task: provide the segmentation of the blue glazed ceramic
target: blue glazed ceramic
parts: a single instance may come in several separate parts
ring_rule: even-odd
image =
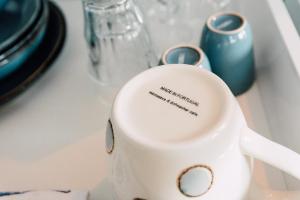
[[[209,61],[207,57],[203,51],[199,48],[195,46],[187,45],[182,45],[178,46],[172,47],[165,52],[162,57],[160,63],[161,65],[172,64],[186,64],[198,66],[208,70],[211,71],[211,69]]]
[[[211,16],[207,21],[203,31],[200,46],[206,53],[210,61],[212,71],[224,80],[234,94],[235,95],[241,94],[250,88],[255,78],[254,63],[253,40],[251,29],[249,24],[243,16],[235,13],[222,13]]]
[[[0,10],[4,7],[7,2],[7,0],[0,0]]]
[[[0,79],[3,79],[16,70],[28,59],[37,48],[42,41],[45,34],[46,28],[46,23],[48,19],[48,3],[42,0],[39,2],[43,2],[43,6],[40,8],[42,9],[39,13],[33,27],[31,27],[29,31],[26,31],[26,35],[12,46],[1,54],[0,55]]]
[[[2,65],[0,65],[0,80],[10,74],[21,66],[29,57],[37,48],[42,41],[43,38],[45,34],[45,27],[43,27],[43,28],[39,33],[34,40],[33,40],[27,45],[25,49],[21,49],[20,51],[16,52],[14,56],[6,64]]]
[[[7,0],[0,0],[0,8],[2,3],[4,6],[0,13],[0,54],[1,54],[20,40],[26,35],[29,29],[32,29],[32,27],[36,21],[40,13],[42,8],[42,4],[43,0],[11,0],[4,2]]]

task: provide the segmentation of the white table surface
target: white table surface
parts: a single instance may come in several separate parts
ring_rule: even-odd
[[[79,0],[57,0],[67,17],[68,31],[65,47],[59,57],[46,74],[24,93],[11,102],[0,108],[0,191],[9,191],[33,189],[64,189],[87,190],[91,191],[90,199],[97,199],[110,200],[108,185],[105,180],[106,170],[104,144],[104,133],[108,110],[98,99],[87,73],[88,60],[86,46],[83,36],[83,21],[81,4]],[[250,127],[262,133],[267,137],[270,137],[269,130],[261,102],[258,88],[255,84],[250,91],[238,98]],[[285,186],[280,172],[257,161],[255,167],[254,179],[259,187],[253,187],[253,191],[273,189],[284,190]],[[253,199],[258,199],[261,192],[252,193]],[[280,193],[277,195],[267,199],[279,199]]]

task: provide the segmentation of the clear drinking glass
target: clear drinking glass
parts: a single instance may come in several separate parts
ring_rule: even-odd
[[[231,1],[232,0],[207,0],[207,2],[213,6],[215,10],[218,10],[216,11],[226,9],[227,5],[228,7],[229,5]]]
[[[90,68],[90,73],[99,86],[99,89],[103,96],[107,97],[109,101],[113,99],[114,95],[123,84],[136,74],[158,64],[158,60],[152,47],[151,40],[144,23],[142,15],[139,9],[135,4],[133,0],[82,0],[83,4],[85,21],[85,36],[89,49],[89,55],[91,63]]]
[[[214,13],[228,8],[229,3],[230,4],[231,0],[136,0],[141,7],[144,13],[145,13],[147,25],[149,26],[150,33],[154,41],[156,52],[160,55],[167,49],[172,46],[184,43],[188,43],[196,45],[199,43],[202,28],[206,20],[210,15]]]
[[[205,23],[208,17],[217,12],[228,10],[232,10],[232,1],[230,0],[185,0],[181,2],[182,12],[183,18],[191,29],[193,29],[193,42],[199,43],[199,41],[201,34],[202,30],[201,30]]]
[[[153,39],[155,48],[159,56],[167,49],[172,46],[182,43],[189,43],[192,38],[192,32],[190,28],[186,23],[182,15],[181,4],[186,0],[136,0],[141,7],[145,15],[146,21],[150,31],[150,33]]]

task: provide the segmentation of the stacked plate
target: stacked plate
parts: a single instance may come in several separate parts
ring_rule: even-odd
[[[23,63],[32,55],[39,46],[43,39],[45,35],[49,13],[47,0],[0,0],[0,80],[6,77],[11,74],[19,68],[22,67]]]
[[[3,6],[4,8],[4,4],[5,5],[7,0],[0,0],[0,11]]]

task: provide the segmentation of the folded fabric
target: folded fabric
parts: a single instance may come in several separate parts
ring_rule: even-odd
[[[74,191],[68,190],[66,191],[51,190],[47,191],[32,191],[12,192],[0,192],[0,200],[87,200],[88,196],[88,192],[86,191]]]

